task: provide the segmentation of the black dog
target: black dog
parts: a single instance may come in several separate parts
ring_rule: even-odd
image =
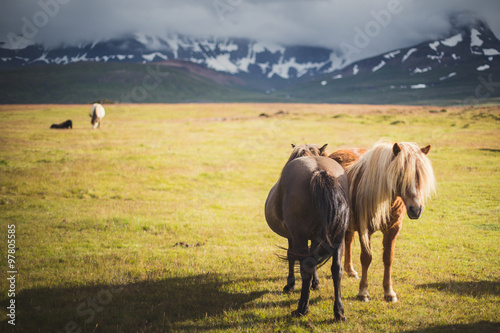
[[[64,122],[59,124],[52,124],[50,128],[53,129],[72,129],[72,121],[70,120],[68,120]]]

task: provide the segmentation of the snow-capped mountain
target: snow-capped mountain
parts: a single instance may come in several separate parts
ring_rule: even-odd
[[[135,100],[139,102],[199,101],[203,91],[214,90],[202,100],[225,101],[231,96],[231,101],[258,101],[356,103],[378,103],[429,104],[438,101],[449,104],[464,103],[471,100],[475,103],[500,99],[500,41],[483,22],[476,20],[466,25],[455,25],[447,36],[409,47],[385,52],[380,55],[352,63],[338,50],[305,46],[288,46],[234,38],[196,38],[174,34],[158,37],[138,33],[125,38],[95,42],[77,46],[66,46],[50,49],[35,44],[16,50],[0,47],[0,70],[4,70],[0,78],[0,102],[58,102],[56,97],[51,99],[43,93],[48,85],[65,96],[74,96],[63,92],[76,86],[45,84],[52,72],[57,72],[61,82],[77,82],[85,89],[93,63],[99,63],[98,70],[92,70],[92,81],[105,85],[113,80],[121,85],[105,86],[106,96],[89,97],[99,90],[91,89],[86,100],[105,98],[122,102],[123,91],[135,91],[151,68],[149,64],[154,63],[162,68],[159,72],[169,76],[158,88]],[[198,92],[193,93],[192,86],[200,84]],[[63,65],[67,65],[75,70],[66,72]],[[73,101],[65,97],[64,103]],[[29,91],[36,91],[34,98]]]
[[[425,73],[448,71],[448,74],[438,77],[440,81],[448,80],[456,76],[465,65],[474,65],[478,73],[500,65],[500,42],[484,23],[478,21],[471,26],[455,28],[449,36],[433,41],[425,42],[415,46],[391,51],[381,55],[353,63],[332,73],[331,78],[335,80],[354,76],[366,73],[373,73],[386,70],[404,72],[410,77],[416,78]],[[423,83],[416,88],[423,88]]]
[[[287,46],[243,39],[222,38],[210,38],[202,39],[173,34],[163,37],[153,36],[138,33],[123,39],[100,41],[78,46],[62,47],[55,49],[46,49],[39,45],[32,45],[20,50],[0,49],[0,68],[13,68],[44,64],[67,64],[84,61],[91,61],[104,62],[117,61],[145,63],[172,60],[180,60],[192,62],[217,71],[235,75],[249,75],[262,78],[280,78],[284,79],[297,78],[332,72],[345,65],[345,60],[336,52],[325,48],[302,46]]]
[[[500,41],[483,22],[477,21],[472,24],[455,27],[447,36],[410,47],[390,51],[380,55],[352,63],[338,70],[290,85],[277,93],[301,101],[334,103],[403,104],[471,105],[490,102],[498,102],[500,98]]]
[[[471,60],[483,62],[478,71],[486,70],[491,62],[500,59],[500,42],[486,25],[480,21],[476,21],[472,25],[455,27],[449,36],[404,49],[394,50],[385,54],[350,64],[340,51],[317,47],[301,46],[287,46],[244,39],[230,38],[197,38],[173,34],[168,34],[162,37],[147,35],[139,33],[125,38],[94,42],[77,46],[64,46],[53,49],[47,49],[40,45],[31,45],[23,49],[15,50],[0,47],[0,69],[17,68],[33,65],[54,64],[67,64],[85,61],[106,62],[127,62],[144,63],[174,60],[188,61],[226,74],[265,79],[277,78],[284,79],[306,78],[331,73],[333,78],[337,78],[378,71],[387,68],[396,68],[408,71],[412,76],[448,66],[452,67]]]

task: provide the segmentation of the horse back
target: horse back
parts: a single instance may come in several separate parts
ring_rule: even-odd
[[[317,199],[314,194],[313,187],[314,182],[325,177],[339,185],[342,190],[343,195],[347,196],[348,190],[348,184],[344,169],[337,162],[327,157],[316,156],[310,157],[299,158],[290,162],[284,167],[277,191],[281,197],[282,202],[283,218],[288,229],[303,234],[308,234],[309,239],[312,239],[315,229],[309,224],[305,224],[304,221],[318,221],[322,219],[321,213],[317,210]],[[330,186],[326,182],[321,186]]]
[[[339,163],[344,169],[358,161],[361,156],[368,150],[364,149],[361,149],[355,148],[353,149],[347,149],[335,151],[335,152],[329,155],[329,157]]]

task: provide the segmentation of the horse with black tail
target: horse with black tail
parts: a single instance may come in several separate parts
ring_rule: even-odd
[[[287,254],[288,262],[300,261],[300,272],[302,280],[302,290],[297,310],[293,311],[291,315],[300,316],[309,313],[309,299],[312,282],[317,266],[321,266],[332,256],[331,269],[335,291],[334,314],[336,321],[345,320],[343,304],[341,298],[341,287],[342,269],[341,260],[344,248],[344,236],[349,220],[348,184],[346,175],[342,167],[334,160],[324,156],[315,156],[309,152],[304,155],[288,161],[282,171],[280,178],[271,190],[265,204],[265,213],[267,222],[271,229],[279,235],[288,239],[289,247]],[[294,154],[299,147],[295,147]]]
[[[321,148],[320,146],[315,144],[300,144],[298,145],[292,144],[293,149],[287,163],[294,159],[301,157],[308,156],[329,156],[326,150],[328,144],[324,144]],[[288,293],[295,289],[295,271],[294,273],[296,259],[291,255],[287,257],[289,262],[289,274],[287,279],[287,283],[283,289],[284,293]],[[314,290],[319,289],[319,279],[316,269],[313,274],[313,278],[311,288]],[[288,239],[288,247],[291,248],[291,239]]]

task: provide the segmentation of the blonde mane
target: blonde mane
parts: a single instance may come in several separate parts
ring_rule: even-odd
[[[393,145],[386,142],[378,142],[372,149],[368,151],[355,163],[346,169],[350,187],[350,196],[352,204],[352,217],[359,225],[360,231],[367,232],[375,232],[388,225],[390,221],[390,210],[392,203],[396,198],[396,193],[404,194],[416,188],[418,199],[425,203],[426,198],[435,191],[435,178],[430,160],[421,150],[417,144],[405,142],[397,143],[402,150],[395,156],[393,150]]]

